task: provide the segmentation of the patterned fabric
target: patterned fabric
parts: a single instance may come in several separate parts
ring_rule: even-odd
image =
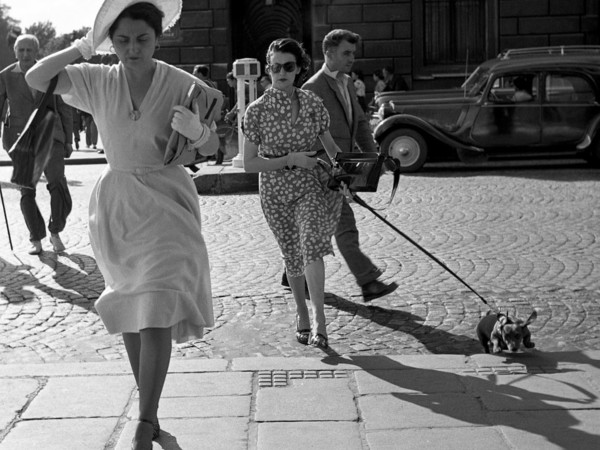
[[[259,179],[259,191],[262,207],[266,220],[278,243],[289,275],[295,277],[303,275],[305,267],[311,263],[333,253],[331,238],[336,228],[340,215],[343,197],[340,193],[326,188],[329,177],[329,167],[323,163],[311,170],[299,168],[262,172]],[[309,151],[319,136],[328,130],[329,116],[320,98],[311,92],[297,89],[300,109],[296,123],[291,123],[292,103],[288,96],[282,91],[270,87],[264,95],[248,106],[244,119],[244,133],[246,138],[258,146],[258,155],[265,158],[282,157],[291,152]]]

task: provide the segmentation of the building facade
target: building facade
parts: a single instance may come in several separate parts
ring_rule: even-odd
[[[599,0],[218,0],[183,0],[183,12],[180,21],[165,37],[156,57],[191,71],[192,66],[200,63],[210,65],[213,79],[226,90],[225,76],[236,59],[248,57],[257,58],[263,63],[268,45],[273,39],[289,36],[303,42],[313,59],[314,70],[322,64],[321,40],[333,28],[347,28],[362,35],[355,66],[366,74],[367,92],[372,90],[371,73],[388,65],[402,75],[413,89],[447,87],[460,85],[466,74],[482,62],[509,48],[564,45],[600,45]]]

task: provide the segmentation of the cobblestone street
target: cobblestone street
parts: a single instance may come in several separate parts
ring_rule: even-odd
[[[527,317],[535,307],[539,316],[530,328],[537,348],[542,351],[600,349],[600,171],[576,162],[562,167],[558,165],[475,169],[436,167],[420,174],[403,176],[394,204],[380,213],[439,258],[500,310]],[[122,360],[127,358],[120,337],[108,335],[92,305],[103,288],[103,280],[92,254],[87,237],[87,204],[94,181],[105,165],[67,165],[67,175],[75,206],[63,236],[68,251],[60,256],[52,252],[46,239],[42,256],[28,256],[25,251],[28,237],[19,208],[19,193],[9,182],[11,167],[0,167],[0,177],[15,250],[11,253],[4,223],[0,227],[0,363]],[[482,352],[475,334],[476,324],[489,308],[438,265],[360,206],[354,205],[364,251],[385,271],[382,280],[400,283],[395,293],[366,305],[341,256],[326,258],[326,309],[331,352],[348,355],[469,354]],[[175,347],[174,357],[317,356],[320,350],[299,345],[294,338],[294,311],[292,295],[279,285],[282,265],[274,239],[266,226],[256,193],[199,197],[203,218],[203,231],[210,255],[216,323],[203,340]],[[384,176],[379,194],[361,195],[374,207],[384,207],[391,185],[391,176]],[[44,184],[39,184],[37,199],[43,214],[48,217],[49,199]]]

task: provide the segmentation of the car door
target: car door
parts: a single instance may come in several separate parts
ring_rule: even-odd
[[[580,142],[584,137],[587,126],[600,109],[597,101],[596,94],[590,79],[584,74],[553,71],[549,71],[545,75],[542,109],[542,142],[543,146],[574,145]]]
[[[514,73],[502,74],[491,80],[490,87],[484,94],[480,108],[474,121],[471,133],[471,138],[475,144],[489,150],[534,146],[539,144],[541,139],[541,112],[539,96],[539,78],[538,74],[531,72]],[[521,89],[516,87],[521,85]]]

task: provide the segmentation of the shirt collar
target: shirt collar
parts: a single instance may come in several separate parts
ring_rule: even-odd
[[[338,71],[331,71],[326,64],[325,62],[323,65],[323,70],[325,74],[332,78],[336,80],[341,80],[345,82],[348,76],[348,75],[342,72]]]
[[[15,66],[12,71],[12,72],[17,73],[25,73],[22,69],[19,61],[15,64]]]

